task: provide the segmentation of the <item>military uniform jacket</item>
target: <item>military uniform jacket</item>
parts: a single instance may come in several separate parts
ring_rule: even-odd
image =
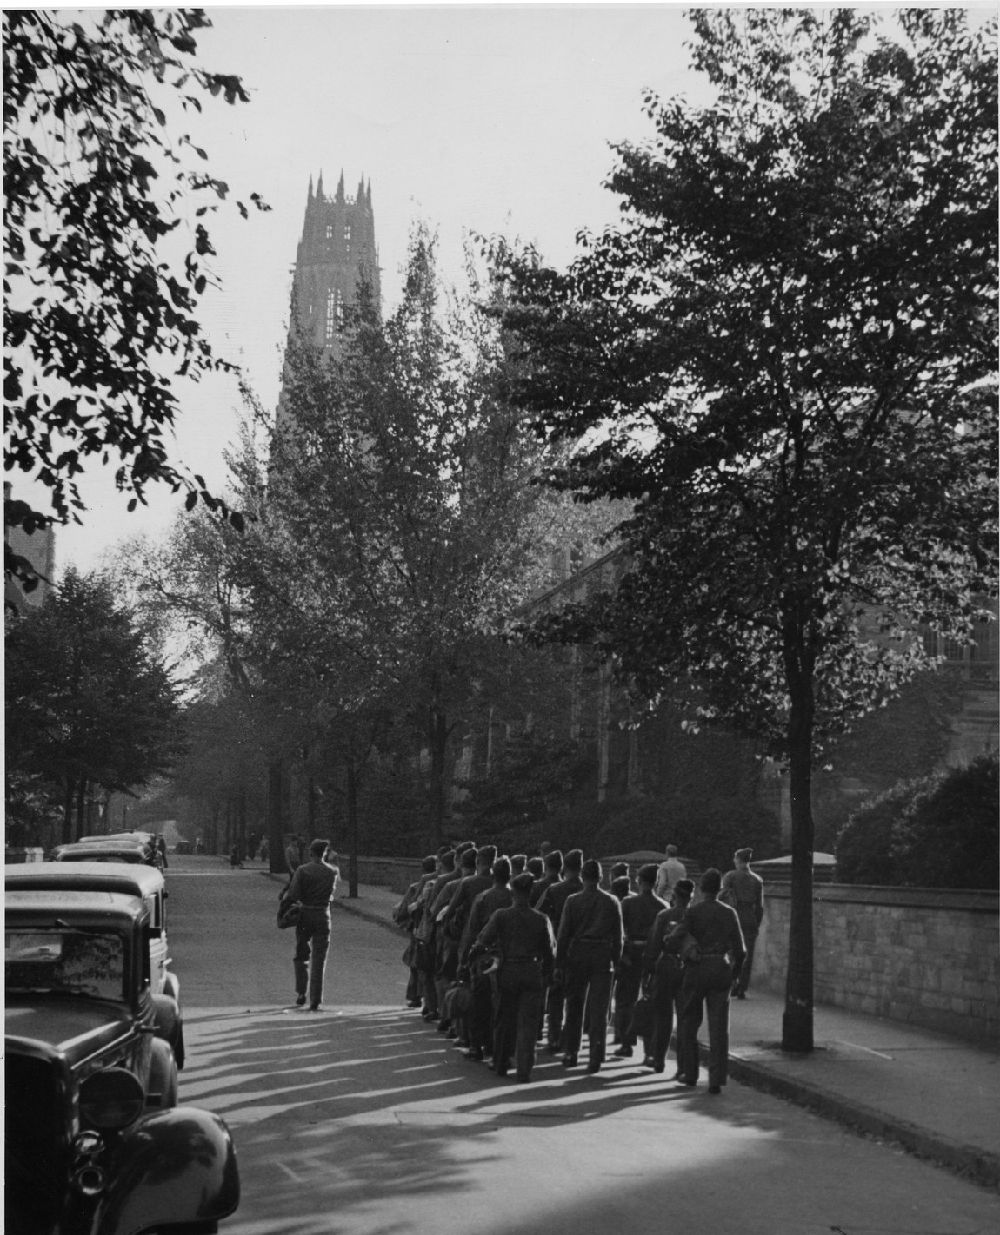
[[[622,911],[621,904],[615,897],[596,886],[588,886],[582,891],[569,896],[563,909],[557,940],[557,964],[561,967],[566,964],[572,944],[607,944],[610,949],[612,963],[617,964],[621,959],[623,943]]]
[[[740,969],[746,954],[745,945],[738,917],[734,909],[713,899],[708,899],[688,908],[676,930],[680,941],[690,935],[698,942],[702,957],[728,955],[737,973]]]
[[[657,915],[649,934],[643,955],[643,966],[645,971],[652,972],[655,968],[662,953],[679,955],[681,936],[674,934],[675,928],[684,916],[685,910],[679,906],[666,907]]]
[[[510,963],[537,962],[541,967],[543,976],[547,977],[551,972],[555,949],[555,942],[551,926],[547,917],[538,911],[527,907],[513,906],[495,911],[476,938],[474,950],[487,949],[498,946],[502,964]]]
[[[468,919],[463,933],[459,951],[460,961],[467,957],[469,949],[493,913],[498,909],[507,908],[512,904],[513,896],[508,886],[494,883],[491,887],[477,895],[473,900]]]
[[[667,908],[666,902],[651,892],[641,892],[627,896],[622,903],[623,928],[626,942],[646,946],[651,929],[659,913]]]
[[[453,940],[461,939],[467,919],[476,896],[490,888],[494,884],[491,874],[477,874],[463,877],[455,888],[447,907],[447,914],[443,924],[446,936]]]
[[[546,874],[533,883],[529,899],[529,904],[534,908],[539,908],[541,900],[549,888],[563,881],[559,875]]]
[[[763,901],[763,880],[753,872],[747,869],[736,869],[728,872],[723,878],[719,900],[736,910],[743,932],[756,934],[760,927],[764,912]]]
[[[547,915],[554,930],[558,932],[565,903],[569,897],[582,891],[583,885],[581,878],[576,874],[572,874],[552,884],[542,895],[535,907]]]

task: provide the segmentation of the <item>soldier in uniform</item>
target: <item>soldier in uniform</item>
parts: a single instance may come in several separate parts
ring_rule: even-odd
[[[697,1085],[699,1066],[697,1034],[707,1008],[709,1039],[709,1094],[719,1094],[727,1081],[730,991],[744,961],[745,947],[736,911],[718,900],[722,879],[718,869],[710,868],[702,876],[700,883],[703,900],[689,908],[677,928],[684,965],[679,1011],[678,1040],[678,1069],[683,1085]],[[697,947],[697,956],[687,953],[685,944],[689,938]]]
[[[583,859],[582,850],[576,849],[567,852],[562,863],[563,878],[552,883],[542,894],[535,906],[548,917],[555,933],[558,934],[563,908],[569,896],[580,892],[583,886],[580,876]],[[554,971],[546,999],[547,1027],[547,1049],[550,1054],[556,1054],[560,1050],[565,1006],[565,992],[561,975]]]
[[[741,848],[734,853],[734,869],[724,876],[719,900],[735,909],[740,922],[746,949],[746,957],[737,979],[734,983],[733,994],[739,999],[745,999],[749,983],[755,947],[764,912],[762,879],[750,869],[749,864],[753,856],[751,848]]]
[[[416,962],[416,944],[413,937],[415,928],[419,919],[419,896],[426,883],[434,878],[438,859],[433,855],[424,858],[422,864],[422,873],[418,879],[409,885],[393,912],[393,917],[397,924],[407,930],[410,936],[410,944],[407,950],[409,958],[409,975],[406,993],[407,1007],[412,1008],[421,1007],[421,974]]]
[[[674,935],[675,928],[686,912],[694,891],[694,883],[687,878],[678,880],[673,889],[674,904],[662,910],[657,916],[649,935],[643,958],[644,973],[652,980],[651,995],[654,1018],[653,1035],[642,1064],[659,1073],[664,1072],[666,1057],[674,1027],[675,1011],[680,995],[683,972],[680,956],[680,937]],[[675,1080],[682,1079],[678,1070]]]
[[[643,971],[643,959],[650,933],[658,914],[668,906],[653,891],[657,876],[656,863],[642,865],[638,873],[638,892],[629,895],[622,900],[622,912],[625,941],[615,984],[615,1029],[619,1045],[613,1054],[619,1058],[632,1058],[636,1039],[630,1030],[632,1011],[639,996]]]
[[[512,1054],[516,1060],[516,1079],[523,1083],[530,1081],[535,1059],[537,1030],[544,988],[553,964],[555,941],[549,920],[544,914],[530,907],[529,899],[533,881],[530,873],[524,872],[511,880],[513,906],[494,912],[470,949],[470,956],[496,948],[500,954],[497,975],[498,1005],[494,1021],[493,1068],[499,1076],[507,1075]]]
[[[566,1006],[563,1066],[576,1067],[582,1034],[585,1002],[587,1007],[589,1050],[588,1072],[597,1073],[605,1060],[608,1010],[611,996],[613,972],[622,955],[623,935],[621,902],[599,886],[603,869],[598,861],[591,859],[583,863],[581,870],[583,890],[568,897],[563,910],[557,940],[557,969],[564,973]]]
[[[423,1019],[437,1021],[439,1017],[438,990],[435,978],[437,966],[437,931],[432,908],[442,888],[460,873],[456,869],[455,852],[451,849],[445,849],[439,853],[437,861],[437,873],[434,879],[425,885],[420,896],[420,921],[414,932],[415,939],[419,941],[423,976],[422,992],[424,1003],[421,1015]]]
[[[510,876],[510,864],[507,858],[497,858],[492,867],[493,884],[490,888],[478,894],[473,900],[460,947],[459,956],[460,972],[468,972],[471,981],[472,1001],[468,1022],[470,1046],[466,1057],[482,1061],[488,1052],[492,1051],[493,1000],[493,987],[490,971],[494,957],[483,952],[472,958],[471,948],[495,910],[509,907],[513,901],[509,886]]]

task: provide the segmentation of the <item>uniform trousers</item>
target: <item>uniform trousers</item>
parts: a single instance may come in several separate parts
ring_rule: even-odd
[[[732,981],[732,968],[723,956],[703,956],[699,962],[686,966],[678,1006],[678,1070],[686,1081],[698,1081],[699,1061],[697,1036],[706,1010],[709,1036],[709,1086],[720,1086],[726,1083],[728,1071],[729,1018]]]
[[[481,1050],[487,1055],[491,1054],[493,1049],[493,975],[484,972],[495,958],[488,956],[473,961],[471,969],[471,989],[472,999],[467,1024],[468,1035],[470,1046],[473,1050]]]
[[[585,1005],[587,1010],[587,1030],[589,1042],[589,1063],[598,1065],[604,1063],[606,1052],[607,1023],[613,980],[611,945],[600,943],[593,944],[576,942],[572,945],[565,969],[565,1022],[563,1032],[563,1049],[566,1054],[576,1056],[579,1051],[582,1037]]]
[[[322,1001],[325,966],[330,942],[331,923],[329,911],[322,909],[303,908],[296,926],[296,947],[293,960],[296,996],[308,996],[310,1005],[316,1006]]]
[[[739,996],[745,994],[748,988],[756,941],[758,932],[755,924],[748,926],[741,923],[746,950],[746,954],[738,976],[734,982],[733,993]]]
[[[537,1032],[544,987],[541,967],[538,962],[531,959],[504,961],[498,975],[498,1003],[494,1036],[494,1066],[500,1075],[508,1069],[512,1055],[515,1059],[517,1080],[528,1080],[535,1062]]]
[[[679,1003],[683,972],[676,957],[668,955],[660,957],[657,963],[652,984],[651,999],[653,1005],[654,1025],[650,1053],[655,1067],[662,1070],[664,1066],[674,1028],[675,1009]]]
[[[565,1011],[565,987],[564,982],[553,977],[546,994],[547,1032],[547,1041],[550,1048],[557,1049],[561,1046]]]
[[[627,1047],[634,1047],[637,1040],[636,1035],[629,1033],[633,1009],[639,997],[641,984],[643,944],[626,943],[620,968],[615,981],[615,993],[614,1026],[617,1039],[620,1044]]]

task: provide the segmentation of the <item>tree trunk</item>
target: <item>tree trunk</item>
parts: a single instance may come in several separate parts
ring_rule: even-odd
[[[281,759],[275,759],[270,762],[268,769],[267,821],[269,856],[269,869],[271,873],[286,874],[282,822],[282,793],[283,771]]]
[[[77,784],[76,795],[76,816],[75,839],[79,839],[84,834],[83,829],[83,825],[87,784],[85,778],[81,778]]]
[[[788,960],[786,979],[786,996],[782,1033],[782,1049],[791,1052],[810,1052],[813,1048],[813,861],[814,827],[811,806],[811,772],[813,709],[813,685],[809,670],[795,674],[790,681],[789,756],[792,867],[791,874]]]
[[[443,838],[445,811],[445,763],[448,732],[446,715],[433,704],[430,710],[429,737],[431,760],[430,805],[430,821],[434,848],[440,846]]]
[[[67,777],[65,785],[62,843],[70,843],[73,838],[73,825],[72,821],[75,790],[75,782]]]
[[[350,898],[358,898],[358,860],[359,838],[358,787],[358,773],[353,759],[348,759],[346,765],[346,810],[351,849],[349,857],[349,889],[348,894]]]

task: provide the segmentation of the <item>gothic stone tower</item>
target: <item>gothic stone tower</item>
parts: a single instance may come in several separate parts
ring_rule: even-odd
[[[380,300],[380,284],[370,180],[366,189],[363,179],[359,182],[355,198],[345,196],[342,172],[334,197],[325,197],[321,172],[315,192],[310,180],[302,237],[299,241],[293,279],[292,302],[295,324],[305,337],[317,345],[337,352],[341,344],[339,333],[345,307],[356,301],[358,283],[363,277],[372,287],[377,305]]]

